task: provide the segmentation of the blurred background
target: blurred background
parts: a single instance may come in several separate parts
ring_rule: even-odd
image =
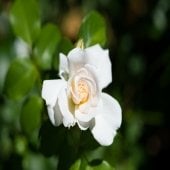
[[[101,157],[106,160],[118,170],[168,169],[170,160],[169,154],[170,148],[169,116],[170,76],[170,0],[70,0],[38,0],[39,4],[41,20],[41,24],[52,23],[58,26],[62,36],[70,40],[69,45],[73,44],[77,41],[79,30],[83,17],[91,11],[95,10],[101,14],[106,21],[107,35],[107,42],[104,47],[109,49],[112,62],[113,83],[106,88],[105,91],[117,98],[122,107],[123,115],[123,120],[122,125],[114,142],[110,147],[98,147],[91,156]],[[21,106],[20,105],[22,101],[16,101],[8,98],[4,91],[7,72],[10,65],[14,58],[18,55],[24,56],[28,52],[24,48],[18,47],[18,40],[11,26],[9,15],[14,0],[0,0],[0,169],[28,169],[32,170],[45,169],[56,169],[57,162],[55,156],[51,154],[47,158],[39,148],[39,143],[37,138],[38,130],[30,136],[25,134],[22,130],[19,123]],[[52,77],[54,78],[58,71],[54,66],[53,70],[47,69],[42,71],[43,78]],[[58,57],[56,52],[55,57]]]

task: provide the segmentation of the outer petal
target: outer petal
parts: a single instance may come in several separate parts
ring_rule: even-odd
[[[122,113],[121,108],[117,100],[115,99],[111,96],[105,93],[102,93],[101,95],[103,103],[103,107],[104,111],[102,114],[103,117],[107,120],[110,125],[112,125],[113,128],[118,129],[120,127],[122,120]]]
[[[120,106],[116,100],[110,96],[105,93],[102,93],[103,108],[100,112],[95,118],[95,122],[94,125],[91,129],[91,131],[95,139],[102,145],[108,145],[112,144],[115,134],[116,136],[116,131],[120,126],[122,118],[121,114],[121,110]]]
[[[53,107],[54,107],[55,104],[57,100],[58,95],[60,91],[66,84],[67,83],[63,80],[57,79],[59,80],[47,80],[43,81],[42,92],[42,98],[45,99],[47,105],[49,105]]]
[[[51,121],[53,125],[58,125],[56,126],[60,125],[62,120],[60,112],[55,112],[54,107],[56,103],[58,95],[63,86],[65,86],[66,82],[62,80],[45,80],[43,83],[42,91],[42,95],[43,99],[45,99],[47,106],[48,114]],[[58,118],[58,119],[57,123],[54,117],[54,114],[56,114],[55,116],[59,117]]]
[[[60,109],[58,103],[58,99],[54,108],[53,107],[54,115],[55,125],[58,126],[61,124],[62,124],[63,120],[63,116]]]
[[[80,129],[83,130],[87,130],[91,125],[91,121],[87,122],[83,122],[78,120],[77,123]]]
[[[112,78],[111,67],[111,63],[109,57],[108,50],[103,50],[99,45],[95,45],[91,47],[85,49],[86,62],[87,64],[91,64],[95,66],[97,70],[99,79],[100,81],[100,87],[102,88],[106,87],[110,82],[111,84]]]
[[[74,105],[73,105],[71,100],[69,99],[67,95],[66,88],[63,88],[61,92],[59,93],[58,102],[59,108],[62,114],[63,118],[63,123],[65,127],[69,127],[74,126],[76,122],[75,123],[75,119],[73,115],[74,111]]]
[[[84,50],[79,48],[75,48],[69,52],[68,57],[69,73],[72,75],[78,70],[83,67],[85,63]]]
[[[55,126],[56,124],[54,116],[55,114],[54,115],[54,110],[51,106],[47,106],[47,110],[48,112],[49,118],[53,125]]]
[[[64,54],[60,53],[59,55],[60,59],[59,69],[59,73],[60,77],[66,80],[67,80],[68,68],[68,62],[67,58]]]
[[[107,146],[112,144],[115,134],[116,136],[116,131],[110,126],[109,126],[107,121],[103,119],[104,118],[100,115],[98,115],[97,117],[96,115],[95,121],[95,125],[91,130],[92,133],[94,137],[98,142],[100,144],[104,146]]]

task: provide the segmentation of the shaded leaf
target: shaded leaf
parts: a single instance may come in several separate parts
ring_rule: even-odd
[[[82,131],[81,136],[81,143],[80,148],[82,149],[79,149],[83,152],[84,151],[88,151],[93,150],[99,147],[100,145],[99,144],[94,138],[90,131],[91,130],[85,130],[87,131]]]
[[[61,36],[59,30],[55,25],[49,24],[47,25],[45,25],[41,31],[41,32],[37,41],[36,44],[34,51],[35,59],[38,65],[43,69],[50,69],[52,64],[53,55],[57,46],[58,42],[59,43]]]
[[[18,36],[31,45],[32,45],[34,40],[36,39],[40,29],[40,21],[39,8],[36,0],[28,0],[30,1],[24,0],[16,0],[13,5],[11,11],[10,16],[10,20],[14,31],[17,36]]]
[[[76,160],[74,164],[71,166],[69,170],[114,170],[114,168],[109,165],[109,163],[103,160],[94,160],[88,164],[87,160],[86,163],[82,160],[84,159],[79,159],[77,160]]]
[[[88,166],[87,165],[86,170],[114,170],[114,168],[109,165],[106,161],[101,161],[101,163],[100,161],[98,165],[91,166],[93,165],[90,166]]]
[[[69,39],[65,38],[62,38],[59,44],[59,52],[61,52],[65,54],[66,56],[67,54],[70,50],[74,48],[73,44],[72,43]]]
[[[37,77],[37,70],[29,59],[21,59],[17,58],[19,59],[15,59],[11,64],[8,70],[5,82],[4,89],[7,96],[12,99],[20,99],[24,97],[32,88]]]
[[[20,119],[20,123],[23,131],[27,133],[27,134],[31,134],[34,130],[39,128],[40,127],[41,117],[41,113],[43,106],[43,102],[41,98],[37,96],[31,96],[31,97],[27,99],[27,100],[24,104],[21,111]]]
[[[90,46],[98,43],[103,46],[105,45],[106,41],[106,25],[104,19],[100,14],[95,11],[92,11],[85,17],[80,28],[79,37],[79,38],[83,39],[84,43],[85,43],[85,47],[89,47]]]

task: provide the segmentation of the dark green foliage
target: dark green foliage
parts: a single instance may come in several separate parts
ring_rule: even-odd
[[[86,16],[82,22],[82,24],[80,28],[79,37],[82,38],[85,44],[85,47],[91,46],[95,44],[99,44],[103,46],[105,45],[106,41],[106,24],[104,18],[98,13],[94,11],[92,11]]]
[[[101,0],[71,1],[64,0],[60,1],[44,0],[40,1],[36,0],[17,0],[9,1],[2,0],[0,4],[0,149],[0,169],[45,170],[107,170],[166,169],[170,166],[168,160],[170,138],[169,133],[169,122],[170,70],[170,0],[143,1],[141,0],[127,1]],[[77,126],[67,129],[62,125],[58,127],[53,126],[49,120],[46,106],[41,96],[42,83],[44,79],[58,79],[59,52],[67,55],[79,39],[83,39],[86,48],[97,43],[104,47],[108,48],[112,64],[113,78],[113,82],[105,91],[114,96],[120,102],[123,113],[122,118],[123,122],[112,145],[108,147],[102,147],[95,140],[89,130],[81,131]],[[64,34],[63,27],[63,18],[67,16],[70,24],[65,30],[74,29],[75,22],[79,28],[76,36],[71,39]],[[18,39],[24,41],[28,49],[27,55],[25,57],[17,51],[15,44]],[[78,18],[83,15],[81,24]],[[20,50],[25,50],[21,45]],[[74,14],[73,17],[66,14]],[[80,16],[75,18],[75,14]]]

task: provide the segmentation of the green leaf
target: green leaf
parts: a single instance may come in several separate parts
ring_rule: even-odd
[[[21,111],[20,119],[20,123],[23,131],[27,133],[27,134],[31,134],[34,130],[39,128],[40,127],[41,117],[41,113],[43,105],[43,102],[41,98],[37,96],[32,96],[28,98],[24,104]]]
[[[100,14],[95,11],[92,11],[84,18],[82,24],[80,28],[79,34],[79,38],[83,39],[86,48],[90,46],[98,43],[102,46],[104,46],[106,42],[106,24],[104,19]]]
[[[81,164],[81,160],[79,159],[71,166],[70,170],[80,170]]]
[[[44,26],[40,34],[34,50],[35,59],[38,65],[43,69],[50,69],[52,64],[53,55],[57,46],[58,42],[59,43],[61,36],[59,30],[55,25],[49,24]]]
[[[114,170],[114,168],[110,166],[107,162],[103,160],[104,161],[95,160],[90,163],[90,165],[86,164],[89,162],[85,161],[87,162],[82,161],[84,160],[78,159],[70,168],[69,170]]]
[[[37,71],[36,69],[30,60],[26,59],[21,59],[17,58],[19,59],[15,59],[11,64],[8,70],[5,82],[4,89],[5,92],[8,97],[12,99],[17,100],[23,98],[32,88],[37,77]]]
[[[106,161],[102,161],[99,165],[92,166],[88,166],[87,165],[86,170],[114,170],[114,168],[109,165]]]
[[[36,0],[16,0],[13,5],[10,14],[10,20],[14,31],[17,36],[18,36],[31,45],[32,45],[34,40],[36,39],[38,34],[39,34],[40,28],[40,16],[38,4]]]
[[[62,38],[59,44],[59,49],[60,51],[58,52],[61,52],[65,54],[66,56],[67,54],[70,50],[74,48],[73,44],[72,43],[69,39],[65,38]]]

